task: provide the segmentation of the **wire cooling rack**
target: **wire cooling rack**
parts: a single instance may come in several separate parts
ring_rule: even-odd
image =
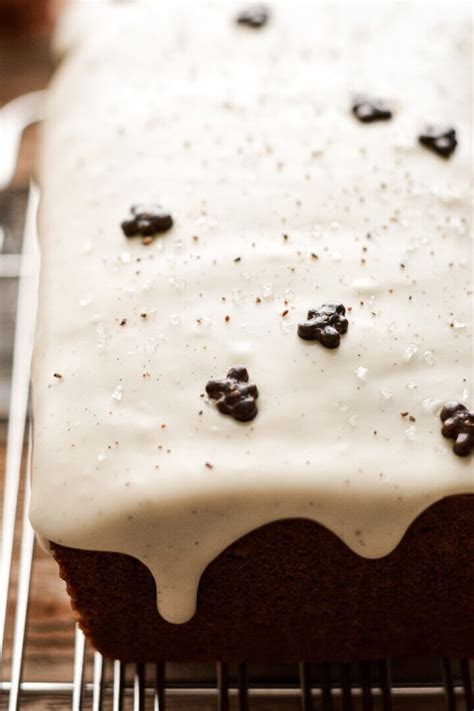
[[[39,190],[32,182],[25,201],[26,207],[21,253],[2,253],[4,210],[0,216],[0,306],[5,293],[5,284],[14,280],[17,286],[16,312],[9,405],[3,416],[7,431],[5,468],[3,480],[3,509],[0,559],[0,707],[13,711],[19,709],[126,710],[200,709],[282,711],[300,708],[304,711],[378,711],[443,711],[473,711],[473,667],[469,660],[416,660],[392,663],[387,660],[338,665],[301,663],[293,666],[272,668],[247,664],[179,665],[166,663],[129,665],[105,659],[89,646],[79,628],[75,627],[70,680],[60,679],[53,664],[47,680],[29,680],[24,670],[24,653],[28,635],[28,612],[32,589],[32,566],[39,548],[28,520],[30,434],[28,413],[29,371],[35,316],[38,263],[36,240],[36,215],[39,197]],[[40,117],[42,96],[38,94],[21,99],[0,112],[0,161],[0,189],[6,187],[13,171],[21,133],[26,124]],[[9,193],[4,191],[2,197],[4,209]],[[8,142],[8,150],[2,151],[2,140]],[[13,633],[5,635],[10,624]]]

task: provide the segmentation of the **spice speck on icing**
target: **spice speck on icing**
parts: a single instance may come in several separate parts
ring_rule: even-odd
[[[152,243],[150,238],[158,234],[168,231],[173,225],[173,220],[171,214],[166,211],[159,205],[133,205],[130,210],[132,217],[122,222],[121,225],[123,233],[128,237],[142,236],[147,244]]]
[[[256,29],[263,27],[269,21],[269,11],[263,4],[256,4],[241,11],[236,18],[237,23],[243,25]]]
[[[392,118],[392,112],[383,101],[376,99],[372,99],[365,97],[357,97],[354,101],[352,107],[352,112],[359,121],[363,123],[370,123],[378,121],[388,120]]]
[[[420,144],[440,156],[445,158],[449,158],[455,150],[458,142],[455,129],[451,127],[439,127],[429,126],[419,137]]]
[[[348,321],[345,317],[345,307],[341,304],[333,302],[324,303],[319,309],[312,309],[308,311],[307,320],[298,324],[298,333],[299,337],[305,340],[319,340],[322,345],[328,348],[336,348],[340,345],[341,335],[346,333],[348,329]]]
[[[224,414],[229,414],[236,419],[243,422],[251,420],[255,417],[258,411],[256,401],[259,395],[257,386],[249,383],[249,375],[247,369],[241,365],[230,369],[225,379],[215,379],[209,381],[206,386],[206,391],[209,397],[217,401],[217,407],[220,412]]]
[[[472,451],[474,447],[474,411],[468,410],[463,403],[455,401],[448,401],[441,410],[440,417],[443,424],[442,429],[442,435],[447,438],[454,440],[453,449],[454,453],[460,456],[468,456]]]

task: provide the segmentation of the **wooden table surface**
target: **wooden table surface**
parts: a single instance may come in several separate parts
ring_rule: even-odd
[[[74,627],[69,604],[62,581],[58,577],[55,562],[36,544],[35,549],[23,673],[23,679],[27,681],[44,681],[71,682],[73,666]],[[51,63],[48,48],[48,37],[24,40],[0,40],[0,106],[7,101],[23,93],[44,87],[51,72]],[[27,131],[22,146],[19,164],[12,186],[15,191],[26,191],[29,178],[33,171],[38,130],[34,127]],[[20,541],[20,527],[18,522],[14,558],[15,563],[12,578],[6,642],[6,659],[3,674],[5,679],[9,678],[17,577],[17,569]],[[24,693],[21,698],[20,708],[27,710],[61,710],[71,708],[71,694],[38,697]],[[301,700],[276,696],[269,700],[258,698],[252,699],[250,708],[262,711],[286,711],[301,708]],[[204,697],[180,698],[173,696],[168,699],[167,708],[173,710],[194,709],[198,711],[209,711],[216,708],[215,700]],[[438,697],[424,701],[414,697],[410,703],[394,707],[416,711],[441,711],[444,707],[442,699]],[[0,491],[3,491],[6,428],[5,422],[0,423]],[[91,679],[92,651],[88,655],[86,678]],[[6,708],[6,697],[0,693],[0,708]],[[231,709],[237,709],[236,701],[231,700]],[[19,513],[21,513],[23,496],[21,492]],[[110,663],[107,669],[107,678],[111,676]],[[126,708],[131,708],[131,699],[126,703]],[[110,697],[104,707],[110,708]],[[335,702],[334,711],[338,711],[339,705]],[[375,702],[374,711],[381,707]],[[89,699],[85,708],[90,708]],[[354,711],[358,708],[357,702]]]

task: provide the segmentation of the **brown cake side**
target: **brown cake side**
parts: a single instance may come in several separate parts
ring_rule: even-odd
[[[314,661],[344,661],[418,655],[474,656],[474,495],[448,497],[430,507],[414,522],[397,548],[385,558],[368,560],[355,555],[336,536],[322,526],[306,520],[284,520],[264,526],[231,545],[207,567],[199,587],[197,613],[190,622],[178,626],[165,622],[156,610],[154,579],[144,565],[128,555],[72,549],[52,543],[51,547],[66,584],[81,627],[97,649],[105,655],[127,661],[208,661],[217,659],[279,662]]]

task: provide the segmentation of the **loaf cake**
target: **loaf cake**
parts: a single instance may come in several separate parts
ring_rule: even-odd
[[[474,415],[472,411],[471,98],[471,34],[469,5],[296,3],[288,1],[250,7],[234,2],[74,2],[57,30],[56,47],[63,56],[49,92],[48,117],[43,126],[39,177],[42,191],[39,224],[42,261],[33,378],[34,443],[31,520],[39,536],[57,560],[80,625],[100,652],[124,660],[208,660],[339,661],[422,654],[474,656]]]

